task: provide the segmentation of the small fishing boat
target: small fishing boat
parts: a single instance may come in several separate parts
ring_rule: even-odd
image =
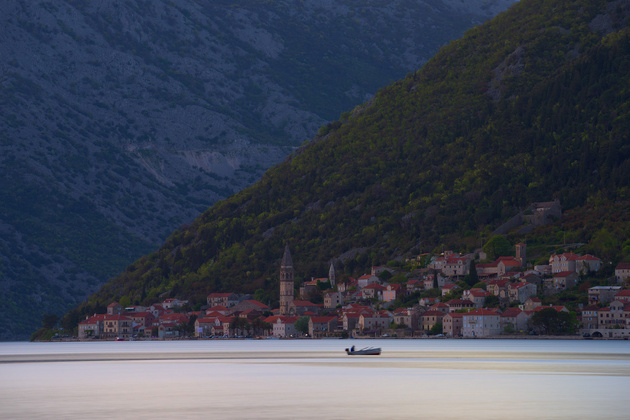
[[[360,349],[355,349],[353,345],[350,349],[346,348],[345,350],[348,356],[349,355],[380,355],[381,353],[381,348],[373,347],[368,347]]]

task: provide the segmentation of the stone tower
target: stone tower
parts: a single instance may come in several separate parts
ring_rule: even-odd
[[[334,265],[334,263],[331,263],[328,276],[329,281],[332,288],[336,285],[336,275]]]
[[[519,261],[520,261],[522,267],[526,267],[526,244],[524,243],[519,243],[515,245],[515,258]]]
[[[292,311],[292,305],[294,298],[294,272],[292,260],[288,245],[286,245],[280,268],[280,315],[289,315]]]

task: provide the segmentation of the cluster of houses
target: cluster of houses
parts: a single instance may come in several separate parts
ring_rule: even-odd
[[[245,295],[234,293],[212,293],[207,298],[207,304],[200,311],[183,313],[179,309],[187,302],[172,299],[147,307],[123,307],[114,301],[107,309],[107,314],[96,314],[79,323],[79,339],[94,337],[105,339],[140,337],[174,338],[189,334],[200,338],[254,336],[282,338],[298,337],[307,334],[312,337],[363,336],[420,336],[438,331],[449,337],[488,337],[510,332],[525,332],[529,330],[528,322],[536,312],[546,308],[536,296],[555,294],[575,286],[581,274],[598,271],[601,267],[601,260],[595,256],[570,253],[551,255],[548,264],[526,269],[525,256],[526,244],[516,244],[516,257],[500,257],[495,262],[474,265],[479,280],[485,287],[466,289],[459,280],[470,274],[475,260],[474,255],[462,255],[448,251],[431,261],[426,268],[413,271],[403,283],[387,283],[395,272],[389,267],[372,267],[371,273],[337,283],[333,264],[327,278],[312,279],[299,285],[299,297],[294,299],[293,264],[287,247],[280,269],[280,308],[274,309]],[[619,285],[594,287],[589,290],[589,306],[584,308],[581,319],[584,334],[608,337],[624,337],[630,329],[630,291]],[[416,292],[422,292],[436,288],[432,298],[420,298],[405,307],[392,308],[394,303]],[[630,264],[619,264],[615,273],[620,285],[630,278]],[[508,309],[487,308],[485,303],[489,297]],[[323,294],[323,303],[312,303],[308,297]],[[555,306],[556,311],[569,311],[563,306]]]
[[[623,286],[618,285],[614,286],[599,286],[591,287],[588,291],[588,306],[583,307],[581,313],[581,331],[584,336],[610,338],[621,338],[626,339],[630,338],[630,289],[624,289]],[[617,266],[615,277],[624,283],[630,279],[630,263],[622,263]]]

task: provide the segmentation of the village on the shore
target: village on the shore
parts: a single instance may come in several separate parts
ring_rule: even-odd
[[[417,258],[430,258],[427,266],[407,273],[403,282],[392,282],[397,274],[394,268],[383,266],[372,268],[370,273],[338,283],[334,265],[330,266],[328,277],[303,282],[299,288],[299,297],[295,297],[294,267],[289,247],[285,249],[280,268],[280,283],[279,308],[272,308],[248,295],[234,292],[212,293],[207,296],[207,305],[196,311],[186,310],[187,300],[168,299],[148,307],[136,306],[124,307],[116,302],[110,303],[105,314],[94,314],[78,324],[78,339],[126,340],[131,339],[231,338],[256,337],[270,338],[373,337],[428,337],[477,338],[545,334],[532,323],[538,313],[545,310],[555,313],[569,313],[568,307],[543,305],[540,296],[550,296],[576,287],[581,278],[602,269],[602,261],[594,255],[579,255],[571,252],[551,255],[548,264],[526,267],[526,244],[520,243],[515,246],[515,257],[500,257],[490,263],[474,263],[486,255],[446,252],[436,256],[422,255]],[[630,290],[623,287],[630,278],[630,263],[619,263],[608,285],[588,287],[588,302],[576,311],[574,337],[626,339],[630,336]],[[477,281],[473,288],[461,280],[470,277],[472,270]],[[313,303],[308,299],[312,296],[323,298],[323,303]]]

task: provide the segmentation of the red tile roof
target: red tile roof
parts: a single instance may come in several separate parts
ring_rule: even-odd
[[[332,321],[337,319],[337,317],[335,316],[314,316],[310,318],[313,323],[328,323]]]
[[[264,309],[267,308],[268,310],[268,306],[258,301],[254,300],[247,300],[244,302],[247,302],[254,305]]]
[[[442,316],[446,315],[442,312],[437,310],[430,310],[425,312],[421,315],[422,317],[429,316]]]
[[[501,315],[498,313],[494,310],[483,308],[479,309],[477,309],[466,314],[464,315],[479,316],[494,316]]]
[[[514,317],[518,315],[523,312],[521,309],[513,307],[507,309],[500,315],[503,317]]]
[[[294,300],[293,303],[294,306],[299,307],[309,307],[318,306],[318,305],[311,302],[310,301]]]
[[[108,316],[105,320],[132,320],[128,317],[123,315],[110,315],[112,316]]]
[[[576,274],[575,272],[571,271],[563,271],[555,274],[554,277],[566,277],[572,274]]]

